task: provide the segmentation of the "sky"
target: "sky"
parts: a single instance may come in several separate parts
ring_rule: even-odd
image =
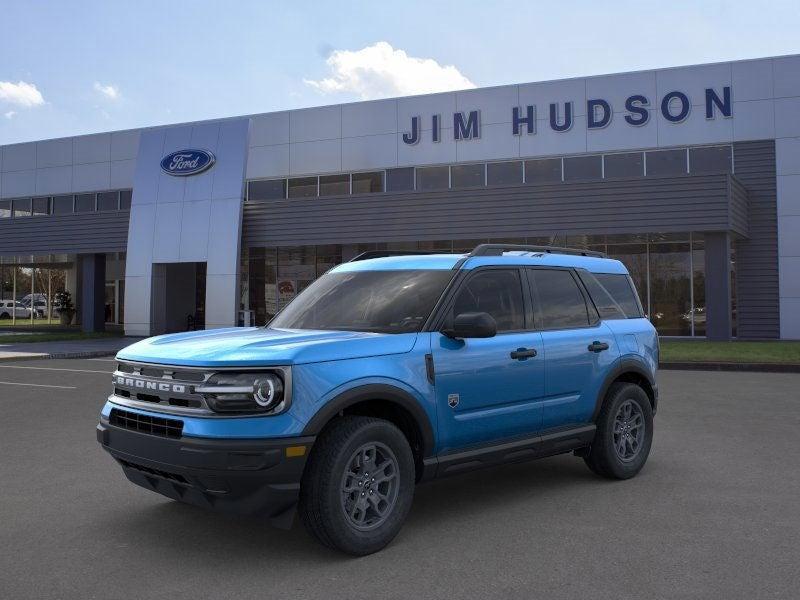
[[[0,144],[395,96],[702,63],[800,53],[800,1],[671,1],[667,2],[617,1],[431,1],[234,1],[186,0],[178,1],[0,0]]]

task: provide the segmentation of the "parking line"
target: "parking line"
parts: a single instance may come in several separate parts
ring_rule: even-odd
[[[7,385],[28,386],[49,388],[70,389],[77,389],[76,387],[72,386],[49,385],[13,382],[0,381],[0,385]]]
[[[114,372],[110,371],[88,370],[62,368],[42,367],[21,366],[13,365],[0,365],[0,368],[21,369],[43,370],[62,371],[73,372],[86,373],[111,374]]]

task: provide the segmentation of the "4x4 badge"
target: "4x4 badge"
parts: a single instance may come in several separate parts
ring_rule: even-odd
[[[451,408],[455,408],[458,405],[459,401],[459,394],[453,393],[455,394],[449,394],[448,397],[448,404]]]

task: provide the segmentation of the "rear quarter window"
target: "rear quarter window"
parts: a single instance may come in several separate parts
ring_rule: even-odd
[[[603,319],[614,319],[639,318],[643,316],[642,309],[633,284],[629,276],[625,274],[609,274],[581,272],[580,276],[600,314]]]

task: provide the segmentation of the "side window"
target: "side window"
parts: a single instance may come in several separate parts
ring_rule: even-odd
[[[448,317],[448,326],[452,324],[453,318],[459,314],[467,312],[486,312],[496,320],[498,332],[506,331],[521,330],[525,328],[524,315],[524,304],[519,270],[507,270],[488,270],[477,273],[471,277],[459,291],[454,301],[453,308]]]
[[[533,269],[529,271],[535,283],[538,301],[538,312],[542,329],[554,329],[587,327],[590,323],[588,309],[583,295],[578,285],[570,271],[562,270]]]
[[[628,275],[620,274],[593,274],[597,280],[607,291],[624,312],[627,318],[639,318],[643,316],[641,305],[636,294],[633,283]]]
[[[596,275],[587,271],[579,271],[579,276],[586,287],[592,300],[602,319],[626,319],[628,316],[623,308],[604,285],[597,280]]]

